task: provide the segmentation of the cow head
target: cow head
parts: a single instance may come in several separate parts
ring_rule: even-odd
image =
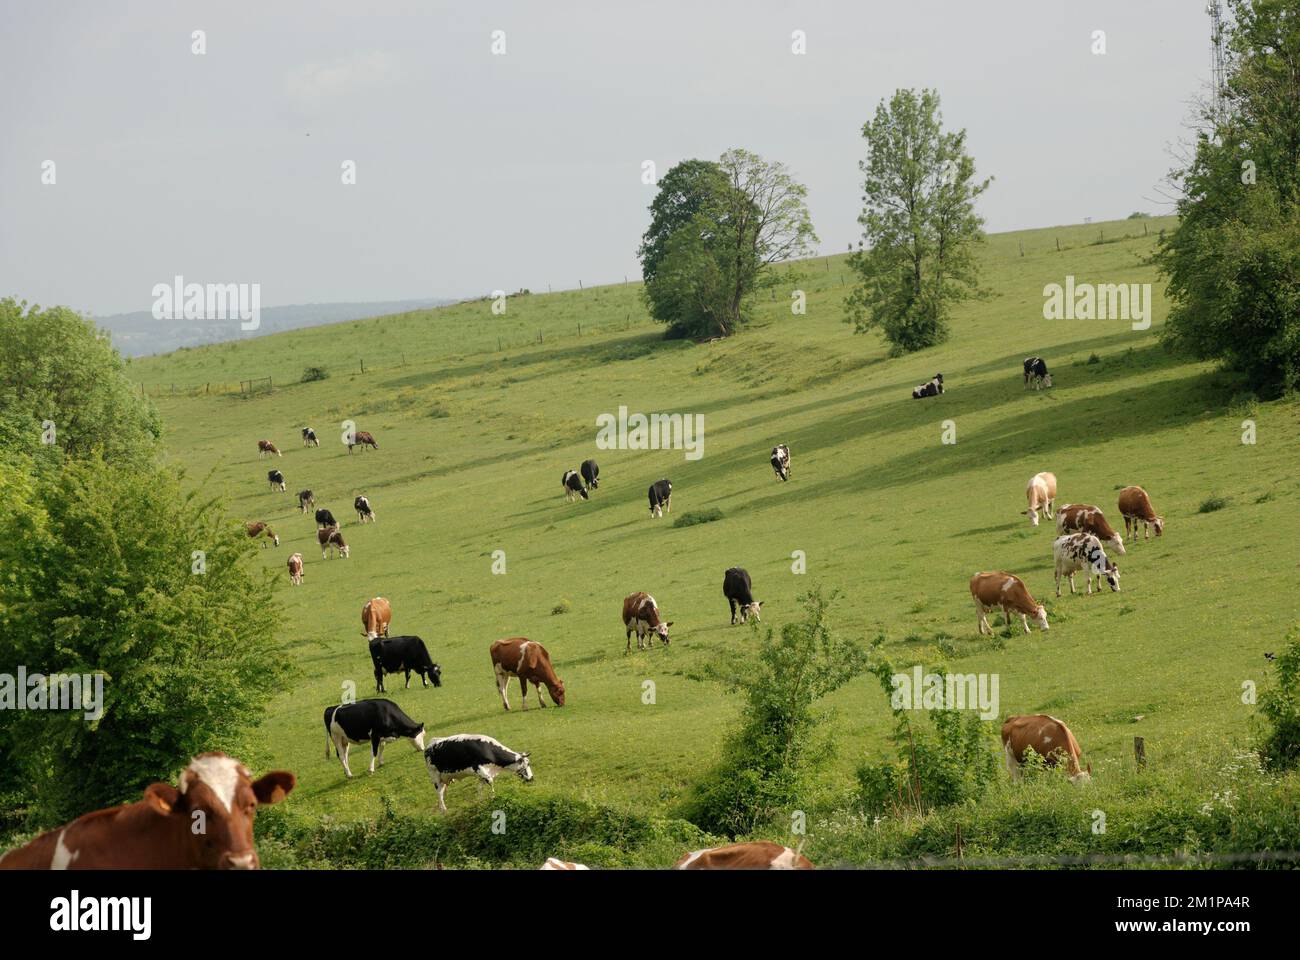
[[[425,725],[421,723],[417,732],[411,739],[412,745],[423,754],[425,748]]]
[[[275,546],[278,547],[280,544],[280,539],[277,534],[276,534],[268,528],[267,533],[272,539]]]
[[[1089,763],[1086,768],[1073,775],[1068,778],[1072,783],[1084,784],[1090,782],[1091,778],[1091,764]]]
[[[548,689],[552,699],[556,706],[561,707],[565,705],[565,686],[563,681],[557,678],[554,684],[549,684]]]
[[[1162,536],[1164,521],[1162,517],[1156,517],[1152,524],[1154,528],[1156,536],[1158,537]]]
[[[1030,519],[1033,526],[1039,526],[1039,516],[1037,510],[1030,509],[1025,512]]]
[[[742,622],[746,621],[748,617],[752,615],[756,622],[761,622],[760,610],[763,604],[763,601],[755,601],[741,607],[741,616]]]
[[[514,763],[509,766],[524,782],[529,782],[533,780],[533,773],[530,766],[528,753],[518,754],[518,758]]]
[[[429,678],[435,687],[441,687],[441,669],[439,664],[435,663],[434,662],[428,672]]]
[[[1044,606],[1039,604],[1035,613],[1035,620],[1041,630],[1045,631],[1049,630],[1046,610]]]
[[[668,628],[672,626],[673,621],[659,624],[654,628],[655,632],[660,638],[665,646],[669,645],[669,633]]]
[[[1046,373],[1042,378],[1042,382],[1044,386],[1049,388],[1053,386],[1051,373]]]
[[[297,778],[288,771],[272,771],[254,782],[246,767],[237,760],[219,752],[197,755],[181,775],[178,789],[163,783],[154,783],[145,790],[144,801],[162,815],[177,818],[181,836],[187,846],[186,857],[195,867],[210,869],[257,869],[260,864],[254,843],[253,826],[257,805],[277,803],[295,788]]]
[[[1126,550],[1123,544],[1121,535],[1117,533],[1107,541],[1107,545],[1113,549],[1117,555],[1126,555]]]
[[[1117,566],[1107,557],[1104,575],[1107,582],[1113,592],[1119,592],[1120,588],[1119,584],[1120,578],[1120,572]]]

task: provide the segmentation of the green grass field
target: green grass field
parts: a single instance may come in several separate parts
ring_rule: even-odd
[[[1152,768],[1170,769],[1247,742],[1243,681],[1266,682],[1266,659],[1296,617],[1297,404],[1229,405],[1232,388],[1210,368],[1168,355],[1156,341],[1166,310],[1162,285],[1145,260],[1170,218],[1051,228],[991,236],[982,253],[990,298],[958,307],[947,345],[897,359],[841,321],[850,274],[842,256],[805,262],[788,286],[808,292],[807,315],[791,316],[787,289],[758,304],[756,324],[727,342],[664,341],[633,284],[512,298],[503,317],[483,302],[303,331],[132,362],[132,379],[154,386],[274,376],[277,390],[249,401],[226,395],[159,397],[169,453],[205,491],[227,492],[234,519],[268,521],[284,539],[261,554],[282,581],[283,643],[299,675],[271,704],[248,761],[295,770],[301,783],[290,804],[299,816],[374,817],[383,793],[401,813],[431,813],[436,801],[420,760],[404,743],[389,746],[387,766],[367,777],[364,746],[353,751],[354,782],[325,753],[321,711],[352,681],[361,697],[374,691],[359,610],[375,594],[392,600],[394,633],[420,634],[443,669],[444,687],[406,690],[391,676],[388,694],[435,735],[478,731],[533,755],[536,783],[499,780],[497,793],[558,794],[664,816],[716,757],[737,702],[705,675],[710,665],[745,658],[753,640],[746,628],[731,626],[720,583],[728,565],[748,568],[768,626],[799,616],[797,596],[817,581],[842,593],[831,612],[838,631],[868,640],[883,632],[894,664],[931,663],[1000,675],[1001,714],[1050,712],[1071,724],[1100,783],[1132,766],[1132,736],[1143,735]],[[1054,599],[1050,523],[1033,529],[1024,515],[1026,480],[1041,469],[1058,474],[1060,501],[1100,504],[1118,528],[1117,489],[1140,483],[1168,522],[1163,539],[1133,544],[1120,562],[1123,592]],[[832,805],[850,789],[855,764],[886,749],[892,719],[874,678],[861,677],[831,698],[837,757],[815,801]],[[492,640],[518,634],[544,643],[568,689],[568,706],[540,711],[502,712],[487,652]],[[1124,321],[1044,321],[1042,287],[1070,274],[1079,281],[1153,283],[1154,325],[1137,333]],[[705,415],[704,457],[691,463],[678,451],[596,450],[596,416],[630,410]],[[1014,571],[1049,610],[1051,632],[980,638],[966,582],[975,570]],[[673,626],[671,647],[625,656],[620,601],[633,590],[650,591]],[[306,486],[343,521],[352,558],[321,561],[311,518],[298,514],[293,492]],[[602,483],[590,502],[565,503],[559,477],[588,456],[599,460]],[[1038,393],[1022,388],[1021,359],[1033,353],[1047,358],[1056,387]],[[645,488],[662,476],[675,484],[671,517],[650,520]],[[338,438],[345,419],[376,435],[380,450],[349,454]],[[767,456],[778,441],[792,448],[792,481],[775,480]],[[942,370],[948,391],[937,399],[911,401],[910,389]],[[294,550],[306,557],[305,585],[291,589],[283,564]],[[350,504],[358,492],[369,496],[379,522],[359,527]],[[450,808],[479,804],[473,785],[458,783],[447,792]],[[716,508],[721,520],[674,528],[680,514]],[[290,385],[307,365],[325,365],[329,380]],[[271,462],[256,455],[256,440],[272,438],[285,453]],[[264,475],[273,466],[285,472],[288,493],[270,492]],[[314,426],[323,445],[303,450],[298,430]],[[1258,443],[1242,444],[1242,419],[1256,420]],[[1228,498],[1224,510],[1197,512],[1211,494]],[[793,552],[806,553],[807,574],[792,574]],[[941,443],[944,420],[955,422],[957,443]],[[491,573],[496,550],[506,553],[506,575]],[[643,704],[643,681],[655,681],[655,703]]]

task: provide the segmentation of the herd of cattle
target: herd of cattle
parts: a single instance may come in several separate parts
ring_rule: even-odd
[[[251,868],[259,866],[251,826],[257,804],[276,803],[295,787],[295,775],[278,770],[255,781],[241,763],[220,753],[197,756],[181,776],[178,787],[153,783],[140,802],[86,815],[0,858],[0,868],[96,868],[125,866]],[[324,712],[327,761],[332,747],[348,780],[350,745],[369,743],[371,775],[383,762],[384,744],[404,739],[421,752],[442,813],[446,812],[445,791],[454,780],[473,777],[490,788],[501,773],[511,772],[527,783],[534,778],[529,756],[483,734],[461,733],[426,740],[426,728],[389,699],[375,698],[328,706]],[[1056,523],[1053,551],[1057,598],[1064,576],[1075,594],[1074,574],[1084,571],[1088,595],[1104,580],[1112,591],[1119,591],[1119,570],[1106,551],[1125,556],[1124,537],[1111,527],[1100,508],[1090,504],[1057,504],[1056,475],[1045,471],[1029,479],[1025,515],[1038,527],[1041,514]],[[374,597],[363,606],[362,622],[378,693],[385,693],[384,676],[403,672],[407,689],[414,672],[425,686],[441,687],[443,673],[418,635],[389,636],[393,609],[386,598]],[[1051,765],[1063,764],[1071,780],[1088,779],[1092,766],[1082,767],[1079,743],[1064,722],[1047,715],[1008,717],[1000,731],[1007,767],[1017,777],[1031,750]],[[565,705],[565,688],[544,645],[521,636],[494,641],[488,650],[503,708],[511,710],[507,690],[512,680],[519,681],[521,708],[526,710],[530,683],[541,708],[543,686],[557,708]],[[1008,630],[1017,615],[1026,634],[1031,616],[1042,631],[1049,629],[1046,608],[1035,600],[1022,579],[1005,571],[977,572],[969,581],[981,635],[994,633],[987,614],[1000,608]],[[675,863],[675,869],[808,869],[814,865],[796,850],[762,840],[690,852]],[[622,612],[628,652],[635,632],[638,650],[670,642],[669,628],[654,597],[640,590],[625,597]],[[1141,486],[1122,489],[1117,503],[1127,537],[1162,535],[1164,523]],[[763,602],[754,599],[751,577],[742,567],[726,569],[722,583],[733,625],[759,619]],[[332,547],[340,558],[350,556],[339,525],[328,508],[318,508],[311,488],[297,494],[302,514],[313,509],[323,560]],[[201,842],[187,830],[151,832],[149,825],[161,817],[190,818],[198,809],[219,826],[219,843]],[[599,469],[594,460],[585,460],[577,471],[565,470],[561,483],[566,499],[587,498],[598,487]],[[657,518],[670,511],[672,483],[663,478],[649,486],[650,514]],[[1034,356],[1024,362],[1025,386],[1052,386],[1044,361]],[[791,476],[790,447],[778,443],[769,459],[776,478],[785,483]],[[247,536],[280,544],[280,539],[264,521],[246,523]],[[353,502],[359,524],[377,520],[368,498],[360,494]],[[295,552],[287,561],[291,585],[303,583],[303,555]],[[914,399],[943,394],[943,375],[913,390]],[[371,433],[355,432],[347,445],[379,449]],[[586,870],[586,866],[550,858],[541,870]],[[267,474],[273,491],[286,490],[283,474],[276,469]],[[259,440],[259,455],[283,455],[273,442]],[[314,430],[302,428],[303,446],[320,446]]]

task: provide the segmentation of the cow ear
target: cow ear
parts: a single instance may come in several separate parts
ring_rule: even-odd
[[[296,787],[296,777],[293,773],[285,771],[271,771],[252,784],[252,788],[259,804],[272,804],[280,802]]]
[[[674,621],[669,621],[664,624],[666,628],[667,627],[671,627],[673,625]]]
[[[759,601],[758,600],[757,605],[760,609],[763,605],[765,601]]]
[[[148,786],[144,792],[144,801],[162,814],[169,814],[176,808],[180,806],[183,795],[175,788],[168,784],[159,781]]]

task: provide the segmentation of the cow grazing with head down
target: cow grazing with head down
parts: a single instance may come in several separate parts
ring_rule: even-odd
[[[351,453],[354,446],[361,446],[363,450],[367,447],[378,449],[377,443],[374,438],[369,432],[363,431],[356,431],[351,434],[347,444],[349,453]]]
[[[301,585],[303,581],[303,559],[301,553],[294,553],[288,559],[288,570],[291,582],[291,585]]]
[[[350,550],[337,526],[317,530],[318,542],[322,549],[322,558],[327,560],[331,546],[340,558],[345,558],[349,556]]]
[[[259,456],[271,454],[282,456],[282,453],[274,443],[268,440],[259,440],[258,443]]]
[[[599,468],[596,462],[592,459],[587,459],[582,462],[580,466],[580,473],[584,481],[588,488],[593,490],[598,488]]]
[[[1091,779],[1091,764],[1085,770],[1080,767],[1081,750],[1072,732],[1062,721],[1047,714],[1010,716],[1003,725],[1001,733],[1007,768],[1013,779],[1019,779],[1022,773],[1020,768],[1030,750],[1044,758],[1047,766],[1056,766],[1063,761],[1071,782],[1085,782]]]
[[[302,427],[302,437],[304,446],[319,446],[319,441],[313,429],[309,427]]]
[[[280,470],[272,470],[268,472],[267,477],[272,490],[277,490],[284,492],[286,488],[284,476]]]
[[[655,598],[644,592],[637,592],[625,597],[622,616],[626,631],[627,641],[626,654],[631,648],[631,634],[636,631],[639,651],[653,645],[654,637],[659,636],[665,646],[669,645],[669,635],[668,628],[672,626],[672,621],[662,622]]]
[[[788,481],[790,474],[790,453],[787,444],[779,444],[772,449],[770,461],[776,476],[783,481]]]
[[[352,778],[348,758],[351,743],[370,742],[371,748],[370,774],[374,774],[376,762],[382,766],[383,745],[401,738],[408,739],[417,750],[424,750],[425,725],[412,720],[391,700],[375,698],[325,708],[324,721],[327,737],[325,757],[329,758],[329,750],[332,743],[348,779]]]
[[[315,501],[313,491],[309,489],[304,489],[297,494],[297,496],[301,512],[305,514],[311,509],[314,509]]]
[[[584,500],[589,499],[589,495],[579,474],[571,469],[565,471],[562,477],[562,487],[567,501],[573,501],[576,496],[580,496]]]
[[[391,618],[391,607],[389,601],[382,597],[374,597],[364,605],[362,613],[363,633],[369,640],[381,635],[388,636]]]
[[[405,672],[405,688],[409,690],[411,673],[415,672],[420,677],[423,688],[432,683],[434,687],[441,687],[441,667],[432,661],[426,646],[420,637],[412,635],[388,638],[374,637],[369,640],[369,648],[378,692],[384,692],[384,674]]]
[[[756,622],[761,622],[760,612],[763,602],[754,600],[750,575],[742,568],[734,567],[726,570],[724,574],[723,593],[728,600],[731,612],[731,623],[736,625],[738,611],[741,624],[746,622],[751,614]]]
[[[526,783],[534,778],[529,762],[529,754],[513,751],[489,736],[477,734],[459,734],[434,740],[423,750],[427,770],[437,792],[440,812],[446,813],[445,792],[448,785],[458,779],[473,776],[479,779],[481,793],[482,783],[492,787],[496,777],[507,770],[515,773]]]
[[[1091,595],[1093,591],[1093,579],[1097,579],[1097,588],[1100,593],[1100,582],[1103,576],[1113,592],[1119,592],[1120,573],[1118,568],[1106,555],[1099,540],[1095,535],[1083,533],[1072,533],[1056,538],[1053,547],[1057,597],[1061,597],[1060,584],[1062,576],[1068,576],[1071,592],[1075,594],[1074,574],[1082,569],[1086,571],[1087,594]]]
[[[246,523],[246,533],[249,538],[263,538],[272,540],[274,545],[278,547],[280,544],[280,539],[266,523],[261,521],[252,522]],[[261,546],[265,548],[266,544],[264,541]]]
[[[1056,519],[1057,533],[1062,534],[1072,532],[1080,532],[1093,534],[1108,548],[1113,549],[1116,554],[1125,555],[1126,551],[1121,537],[1109,524],[1100,508],[1090,504],[1066,504],[1058,507]]]
[[[751,841],[694,851],[683,856],[673,866],[673,870],[780,870],[815,869],[814,864],[799,852],[783,845],[768,841]]]
[[[1053,518],[1053,507],[1057,494],[1057,483],[1055,475],[1049,472],[1040,472],[1031,478],[1026,488],[1026,496],[1028,503],[1026,515],[1030,517],[1032,525],[1039,526],[1039,510],[1043,512],[1049,520]]]
[[[279,803],[296,787],[296,777],[288,771],[273,771],[254,781],[243,763],[218,751],[195,756],[180,776],[177,787],[157,781],[146,788],[141,801],[88,813],[64,826],[49,831],[0,857],[0,869],[38,870],[57,869],[254,869],[261,867],[254,841],[253,824],[258,806]],[[193,828],[198,822],[205,824],[201,832]]]
[[[672,489],[672,483],[667,479],[661,479],[652,484],[648,491],[649,506],[651,518],[662,517],[664,513],[670,513],[670,505]]]
[[[315,521],[318,527],[333,527],[338,525],[331,511],[325,508],[315,510]]]
[[[943,376],[941,373],[937,373],[933,379],[925,384],[919,385],[912,390],[912,399],[918,399],[936,396],[944,393]]]
[[[1145,539],[1150,539],[1151,528],[1154,528],[1157,538],[1163,534],[1164,519],[1156,515],[1150,499],[1145,490],[1139,486],[1128,486],[1121,490],[1119,495],[1118,508],[1125,521],[1125,535],[1135,540],[1139,522],[1143,525]]]
[[[1032,384],[1036,390],[1045,387],[1052,388],[1052,379],[1044,361],[1038,357],[1032,357],[1024,359],[1024,381],[1026,390]]]
[[[368,521],[373,522],[378,520],[366,496],[357,496],[354,501],[354,508],[357,513],[359,521],[363,523]]]
[[[1013,614],[1020,614],[1025,634],[1030,633],[1028,618],[1032,616],[1043,632],[1049,629],[1045,607],[1034,600],[1023,581],[1018,577],[1001,571],[975,573],[970,580],[970,591],[977,608],[979,634],[994,634],[986,615],[993,609],[1002,608],[1005,623],[1009,628]]]
[[[555,705],[561,708],[565,703],[565,685],[555,674],[548,651],[541,644],[522,637],[497,640],[490,645],[490,654],[504,710],[510,710],[507,693],[510,678],[518,678],[521,689],[522,709],[526,710],[528,687],[530,681],[534,686],[539,707],[545,706],[541,696],[541,687],[545,685]]]

